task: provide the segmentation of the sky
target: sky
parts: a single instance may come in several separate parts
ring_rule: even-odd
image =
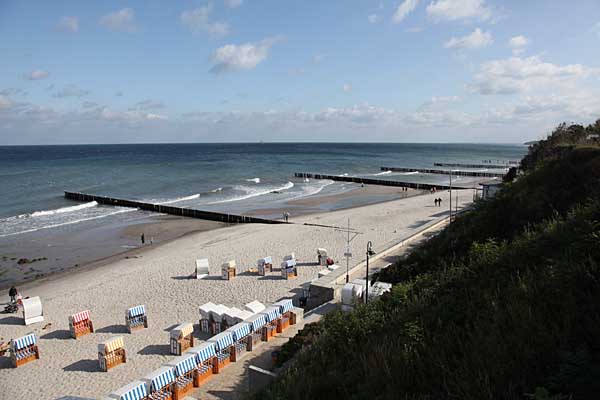
[[[392,1],[338,0],[323,1],[263,0],[163,1],[154,0],[54,1],[0,1],[0,145],[39,144],[191,142],[318,141],[364,142],[441,142],[520,143],[545,137],[560,121],[588,124],[600,117],[600,1],[596,0],[402,0]]]

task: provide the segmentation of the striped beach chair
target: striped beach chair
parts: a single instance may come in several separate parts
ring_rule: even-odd
[[[277,332],[280,333],[284,330],[287,329],[292,322],[292,309],[294,308],[292,299],[283,299],[276,302],[271,305],[274,307],[278,307],[281,315],[282,315],[278,321],[277,328]]]
[[[230,331],[224,331],[219,334],[214,336],[207,341],[215,343],[215,347],[217,360],[216,365],[216,369],[215,373],[219,373],[224,367],[230,363],[231,359],[231,348],[234,343],[233,336]]]
[[[283,278],[287,280],[287,279],[294,278],[298,276],[296,264],[296,260],[294,259],[290,259],[282,262],[281,267],[281,274]]]
[[[69,323],[70,333],[73,338],[76,339],[81,336],[94,332],[93,324],[90,317],[90,310],[85,310],[69,316]]]
[[[128,400],[148,400],[147,393],[148,395],[146,384],[147,383],[137,380],[133,382],[120,388],[109,394],[107,399]]]
[[[146,309],[144,305],[137,305],[139,306],[132,307],[127,310],[125,316],[126,324],[129,334],[136,330],[146,328],[148,327],[147,315],[146,314]]]
[[[273,264],[272,257],[268,256],[270,257],[265,257],[258,260],[257,262],[257,266],[258,274],[262,276],[265,276],[267,272],[272,272],[273,267],[272,262]]]
[[[250,336],[250,324],[246,322],[240,322],[227,329],[227,331],[231,332],[234,341],[234,345],[232,347],[231,361],[236,362],[243,356],[245,352],[249,350],[249,344],[248,344]]]
[[[98,357],[100,369],[105,372],[114,367],[122,363],[126,363],[126,353],[124,347],[124,341],[122,336],[115,336],[99,344],[98,345]]]
[[[170,353],[176,355],[180,355],[186,350],[194,345],[194,341],[193,332],[194,328],[192,323],[183,323],[171,330],[170,335]]]
[[[40,358],[37,343],[37,336],[33,332],[22,337],[11,340],[10,345],[11,359],[13,367],[15,368],[26,363]]]
[[[196,358],[196,366],[193,377],[194,379],[194,387],[198,387],[212,376],[215,368],[216,352],[216,348],[214,342],[203,342],[197,346],[192,348],[184,354],[193,354]]]
[[[147,375],[142,379],[145,383],[148,390],[147,400],[169,400],[176,399],[173,395],[173,389],[175,381],[175,373],[173,368],[169,366],[163,366]]]
[[[222,275],[222,279],[226,280],[230,280],[234,278],[236,275],[236,264],[235,260],[231,260],[222,264],[221,271]]]
[[[277,329],[278,321],[281,317],[281,313],[279,307],[274,307],[272,306],[267,308],[260,313],[265,316],[266,324],[263,328],[263,341],[268,341],[277,334]]]
[[[173,386],[174,400],[181,399],[194,388],[194,375],[198,364],[198,360],[196,354],[186,353],[185,354],[174,359],[165,365],[175,370],[175,381]]]
[[[263,340],[263,328],[267,323],[264,314],[259,313],[251,316],[245,320],[250,326],[250,331],[251,331],[248,342],[248,351],[253,351]]]

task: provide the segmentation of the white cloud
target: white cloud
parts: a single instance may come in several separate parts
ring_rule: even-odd
[[[134,11],[130,8],[125,8],[118,11],[111,13],[107,14],[100,18],[99,24],[104,27],[112,31],[118,31],[131,32],[136,31],[137,28],[135,22],[135,15]]]
[[[167,116],[151,113],[149,113],[144,117],[148,120],[167,120],[168,118]]]
[[[510,39],[508,44],[512,49],[512,51],[514,55],[518,55],[523,53],[525,49],[523,48],[529,44],[529,40],[525,37],[521,35],[517,36],[515,36]]]
[[[208,4],[195,9],[182,12],[180,16],[181,23],[193,32],[206,32],[215,36],[222,36],[228,34],[230,29],[228,24],[221,22],[210,22],[209,18],[212,10],[212,4]]]
[[[419,110],[429,110],[441,108],[444,108],[451,104],[461,102],[463,99],[459,96],[433,96],[428,100],[423,103],[419,108]]]
[[[67,85],[62,89],[53,94],[53,97],[57,98],[78,97],[83,97],[91,93],[87,90],[82,89],[75,85]]]
[[[25,75],[25,79],[32,80],[38,80],[43,79],[49,76],[49,74],[47,71],[41,70],[35,70],[29,73],[30,74]]]
[[[239,45],[231,44],[224,45],[216,50],[212,58],[216,64],[210,69],[210,72],[217,73],[227,72],[231,71],[252,69],[266,59],[272,46],[278,40],[272,38],[256,43],[248,43]]]
[[[62,17],[61,17],[57,25],[57,29],[64,32],[69,32],[74,33],[79,31],[79,20],[77,17],[69,16],[64,16]]]
[[[578,64],[571,64],[562,66],[550,63],[544,62],[537,56],[525,58],[513,57],[507,59],[484,62],[475,76],[475,82],[471,85],[474,90],[481,94],[511,94],[535,88],[543,88],[556,87],[560,84],[567,84],[579,79],[598,73],[598,70]]]
[[[342,88],[344,92],[346,92],[347,93],[352,91],[352,86],[349,84],[344,84]]]
[[[243,0],[225,0],[225,5],[229,8],[236,8],[242,5],[243,4]]]
[[[427,6],[426,10],[428,15],[436,20],[454,21],[464,19],[477,19],[483,21],[489,20],[492,16],[492,12],[490,8],[485,5],[485,0],[434,0]]]
[[[480,28],[476,28],[472,33],[463,37],[453,37],[443,45],[446,48],[469,49],[476,49],[488,46],[493,43],[493,41],[491,33],[482,31]]]
[[[379,18],[377,14],[372,14],[367,17],[367,18],[370,23],[377,23],[379,20]]]
[[[399,23],[405,19],[417,6],[420,0],[404,0],[398,7],[393,15],[392,19],[394,23]]]
[[[156,101],[150,99],[146,99],[148,100],[141,101],[135,104],[130,110],[138,110],[143,111],[156,110],[165,108],[165,106],[162,102]]]

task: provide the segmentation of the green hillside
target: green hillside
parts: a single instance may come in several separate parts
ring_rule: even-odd
[[[600,386],[600,149],[593,135],[600,133],[600,122],[588,127],[560,125],[549,138],[533,145],[523,161],[523,171],[515,182],[507,184],[494,199],[480,202],[441,233],[416,249],[405,259],[383,271],[378,278],[395,284],[391,293],[350,313],[337,312],[326,316],[321,323],[310,328],[311,343],[300,350],[285,373],[273,384],[253,397],[257,399],[536,399],[599,399]]]

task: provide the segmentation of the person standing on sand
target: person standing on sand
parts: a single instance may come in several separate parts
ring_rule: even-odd
[[[9,290],[9,297],[10,295],[11,302],[15,302],[18,292],[16,288],[17,287],[12,286]]]
[[[442,207],[441,206],[442,200],[441,198],[438,198],[438,206]]]
[[[145,243],[145,236],[143,232],[141,235],[141,244],[144,245]]]

